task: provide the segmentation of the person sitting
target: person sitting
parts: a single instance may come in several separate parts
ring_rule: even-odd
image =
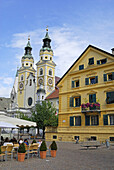
[[[27,139],[24,140],[25,145],[29,145],[29,143]]]
[[[37,143],[39,144],[38,147],[40,147],[42,142],[40,138]]]
[[[18,144],[19,142],[19,145],[23,143],[24,142],[22,138],[20,138]]]
[[[9,138],[7,136],[4,142],[3,146],[7,146],[7,144],[9,144],[13,145],[13,143],[9,141]]]

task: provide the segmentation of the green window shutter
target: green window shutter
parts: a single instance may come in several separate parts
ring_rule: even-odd
[[[95,77],[95,82],[98,83],[98,76]]]
[[[81,106],[81,96],[79,96],[79,106]]]
[[[104,76],[104,81],[107,81],[107,74],[102,75]]]
[[[114,80],[114,72],[112,72],[112,80]]]
[[[99,125],[99,116],[97,114],[97,125]]]
[[[108,125],[108,115],[103,115],[103,123],[104,125]]]
[[[99,65],[100,64],[100,60],[97,60],[97,64]]]
[[[90,116],[85,116],[85,125],[88,126],[90,125]]]
[[[93,102],[96,103],[96,94],[93,94]]]
[[[70,99],[70,107],[74,107],[74,98],[72,96]]]
[[[74,126],[74,117],[72,115],[70,118],[70,126]]]
[[[79,126],[81,126],[81,116],[79,116]]]
[[[73,80],[72,82],[72,88],[76,87],[75,86],[75,82]]]
[[[89,78],[85,78],[85,85],[89,85]]]
[[[92,103],[92,95],[89,95],[89,103]]]

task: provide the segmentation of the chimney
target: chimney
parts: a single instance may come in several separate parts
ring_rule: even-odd
[[[114,55],[114,48],[110,49],[112,50],[112,54]]]

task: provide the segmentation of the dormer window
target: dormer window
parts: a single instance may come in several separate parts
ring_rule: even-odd
[[[85,69],[84,68],[84,63],[83,65],[79,65],[79,70]]]
[[[43,75],[43,70],[44,69],[40,68],[40,75]]]
[[[97,60],[97,65],[104,64],[107,62],[107,59],[103,59],[101,60]]]
[[[89,63],[87,64],[92,65],[94,64],[94,57],[90,58],[89,59]]]

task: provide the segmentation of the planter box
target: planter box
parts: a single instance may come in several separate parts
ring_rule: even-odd
[[[18,153],[18,161],[23,162],[24,162],[25,157],[25,153]]]
[[[51,157],[56,157],[56,150],[51,150]]]
[[[46,151],[40,151],[40,157],[41,159],[45,159],[46,157]]]

